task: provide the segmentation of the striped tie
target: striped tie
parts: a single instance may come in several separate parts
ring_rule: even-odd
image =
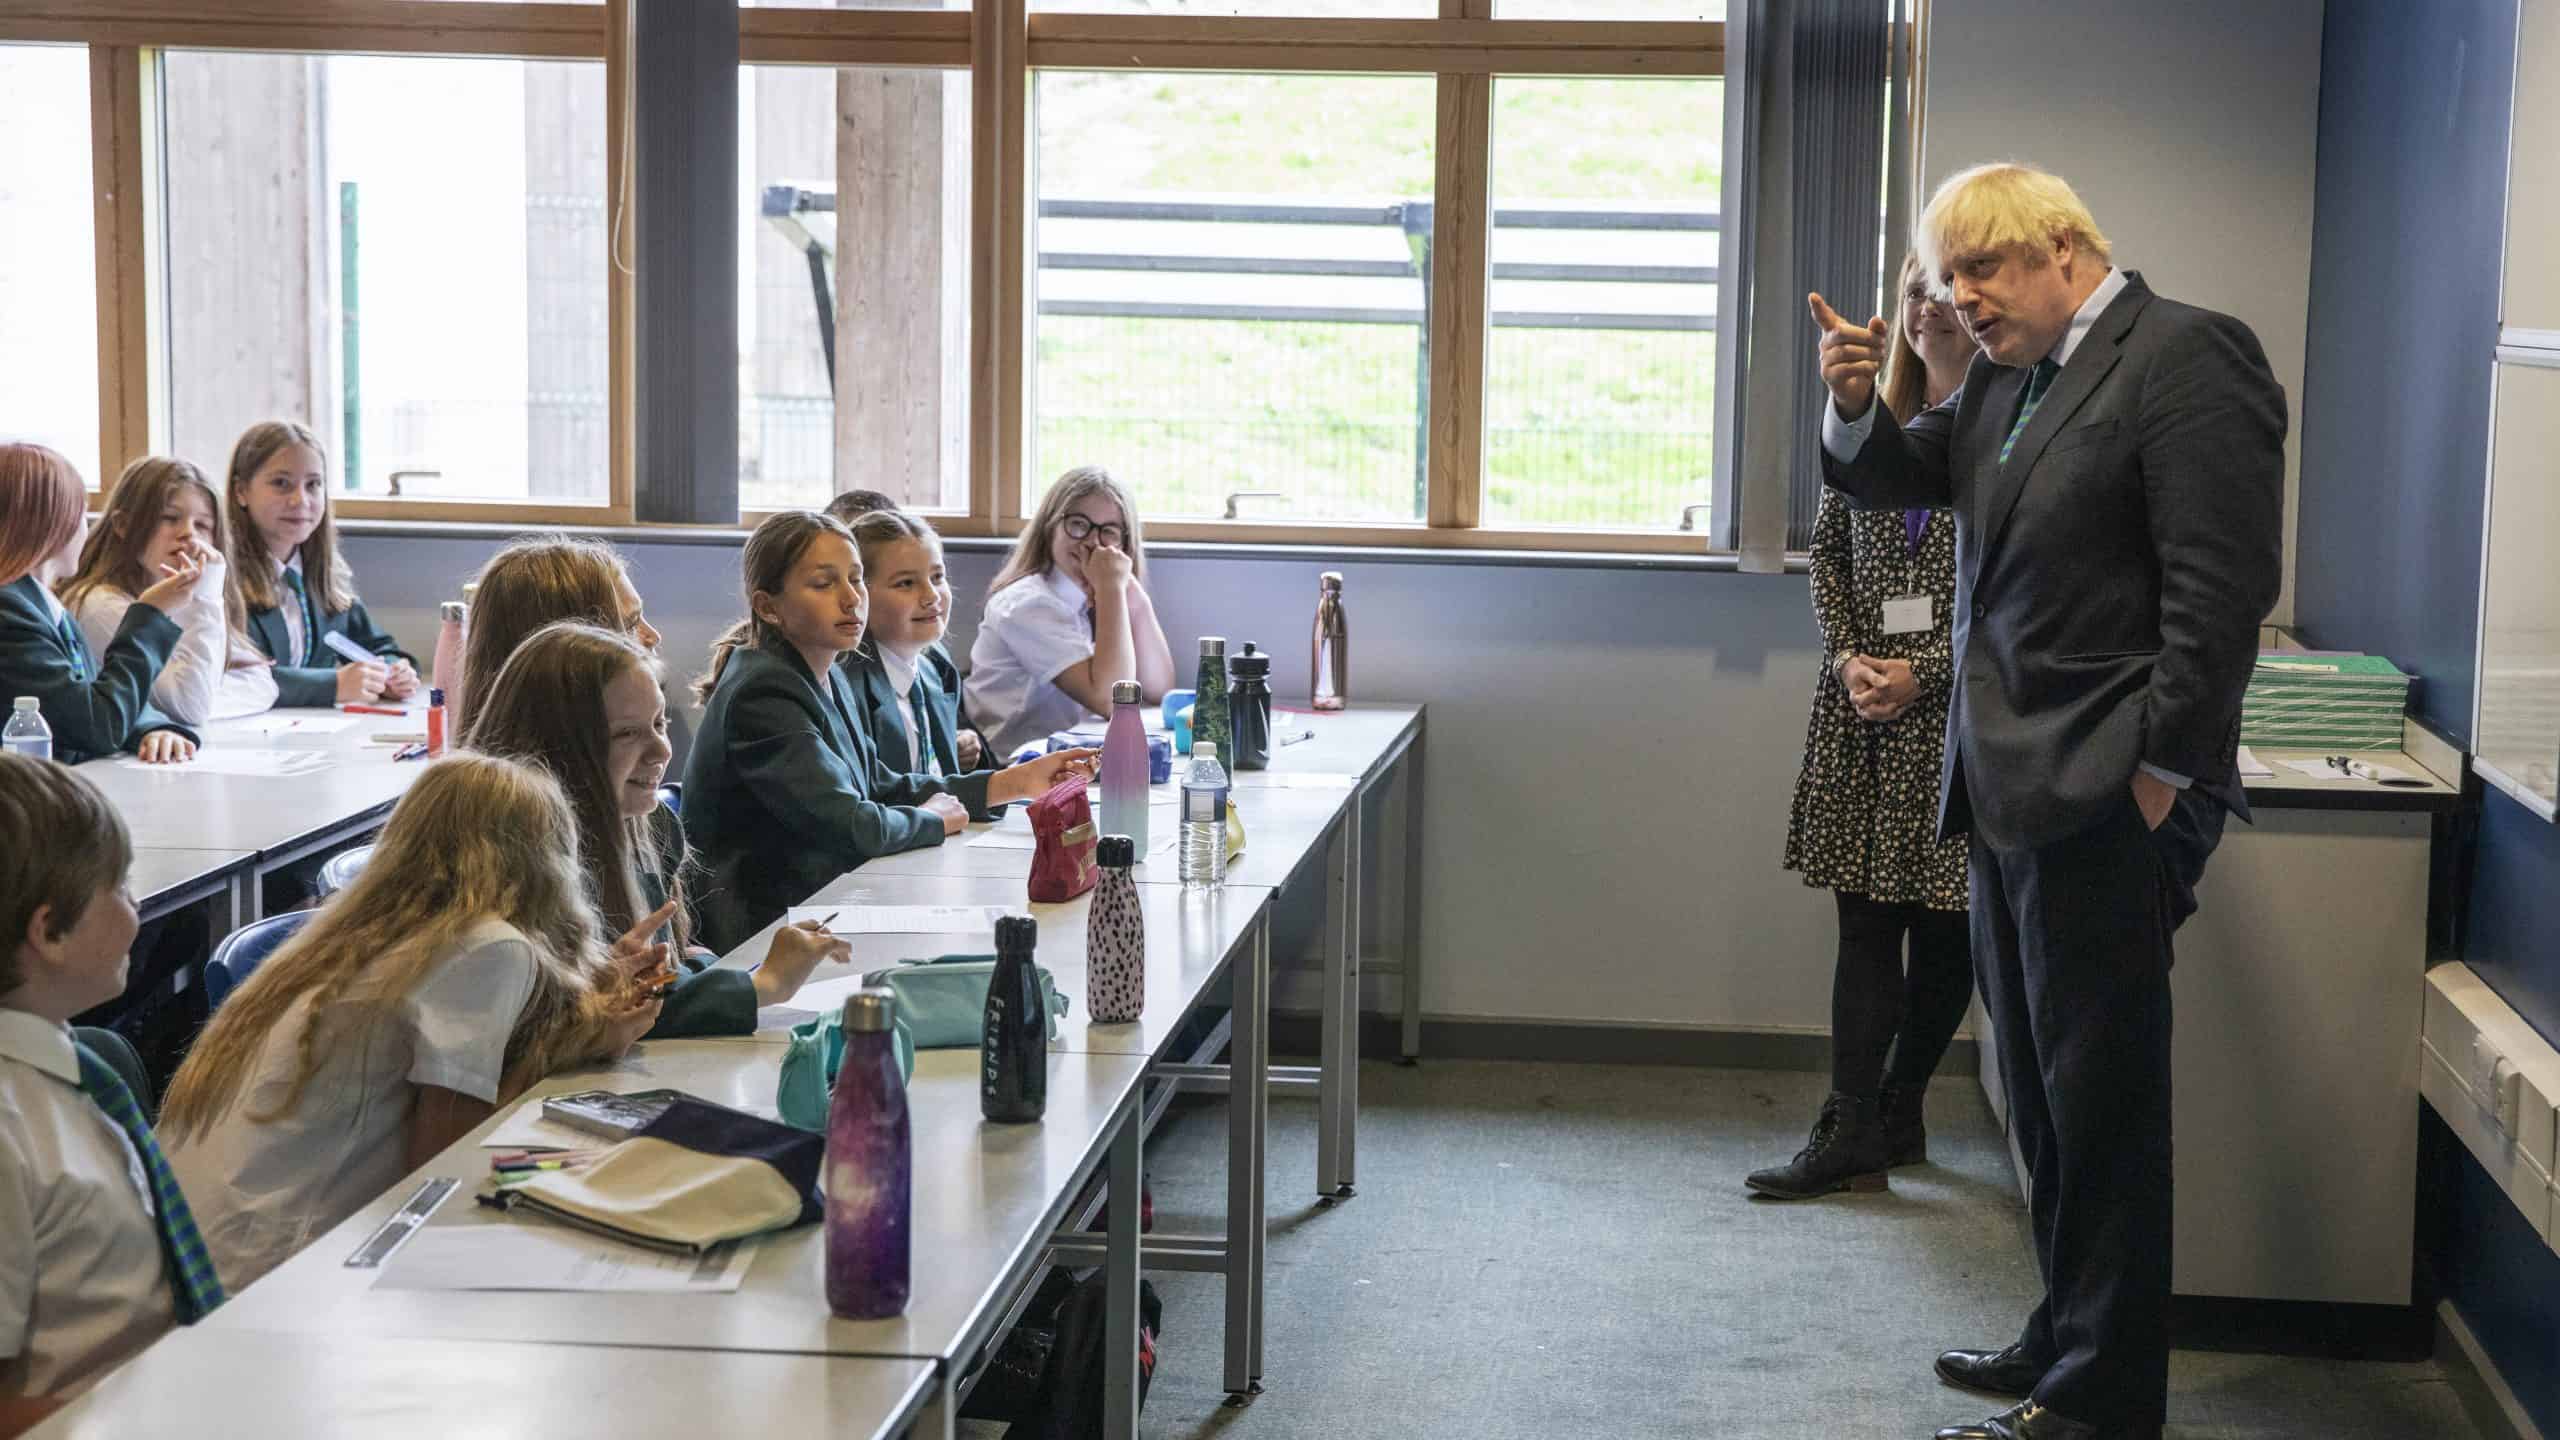
[[[1999,461],[2005,464],[2016,442],[2027,426],[2059,370],[2059,364],[2049,358],[2039,361],[2031,371],[2020,410],[1999,451]]]
[[[192,1323],[225,1302],[224,1291],[176,1178],[125,1084],[113,1068],[91,1049],[74,1041],[84,1091],[127,1136],[141,1160],[152,1189],[161,1244],[177,1314],[183,1323]]]

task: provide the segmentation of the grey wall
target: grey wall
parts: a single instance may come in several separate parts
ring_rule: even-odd
[[[1931,8],[1924,173],[1929,183],[1983,160],[2019,160],[2054,171],[2072,182],[2110,239],[2119,266],[2139,270],[2159,293],[2238,316],[2254,328],[2288,397],[2294,432],[2288,439],[2287,584],[2273,617],[2291,619],[2298,436],[2302,427],[2323,9],[2317,0],[1941,0]]]

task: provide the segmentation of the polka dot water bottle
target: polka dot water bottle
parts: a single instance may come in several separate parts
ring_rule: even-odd
[[[1142,1014],[1145,995],[1145,943],[1143,911],[1131,870],[1137,855],[1131,836],[1107,835],[1098,843],[1097,856],[1100,872],[1088,913],[1088,984],[1092,992],[1091,1011],[1096,1023],[1118,1024],[1136,1021]]]

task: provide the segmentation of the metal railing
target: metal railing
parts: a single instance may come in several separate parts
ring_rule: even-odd
[[[1036,252],[1039,271],[1061,275],[1220,276],[1263,282],[1254,296],[1161,298],[1112,294],[1058,295],[1041,285],[1036,313],[1044,317],[1406,326],[1414,328],[1412,456],[1414,514],[1423,514],[1426,503],[1434,201],[1282,202],[1219,198],[1181,200],[1047,197],[1038,205],[1039,220],[1115,222],[1135,225],[1339,227],[1347,231],[1393,231],[1402,241],[1400,254],[1278,253],[1293,246],[1255,246],[1250,235],[1221,251],[1159,243],[1043,247]],[[824,188],[775,185],[764,190],[762,216],[807,256],[831,382],[834,370],[831,224],[810,222],[835,210],[835,194]],[[1531,205],[1495,207],[1492,218],[1495,233],[1532,231],[1714,234],[1721,227],[1718,213],[1692,209],[1615,209]],[[1716,317],[1709,309],[1628,309],[1514,305],[1491,310],[1488,323],[1496,329],[1713,332]],[[1589,260],[1510,260],[1491,264],[1491,281],[1714,286],[1720,279],[1718,266]],[[1323,282],[1403,281],[1419,287],[1415,302],[1326,295]],[[1167,419],[1142,422],[1162,429],[1184,423]],[[1312,282],[1289,294],[1288,281]],[[1167,228],[1164,241],[1184,233]]]

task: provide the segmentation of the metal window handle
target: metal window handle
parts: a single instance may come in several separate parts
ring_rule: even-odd
[[[403,495],[403,480],[412,478],[442,479],[442,471],[427,469],[409,469],[391,471],[388,478],[389,494],[396,499]]]
[[[1241,518],[1239,507],[1241,501],[1249,499],[1287,499],[1287,492],[1275,490],[1243,490],[1227,493],[1225,500],[1223,519],[1234,520]]]
[[[1709,511],[1712,507],[1704,502],[1685,506],[1681,509],[1678,531],[1695,533],[1696,527],[1696,518],[1700,513]]]

